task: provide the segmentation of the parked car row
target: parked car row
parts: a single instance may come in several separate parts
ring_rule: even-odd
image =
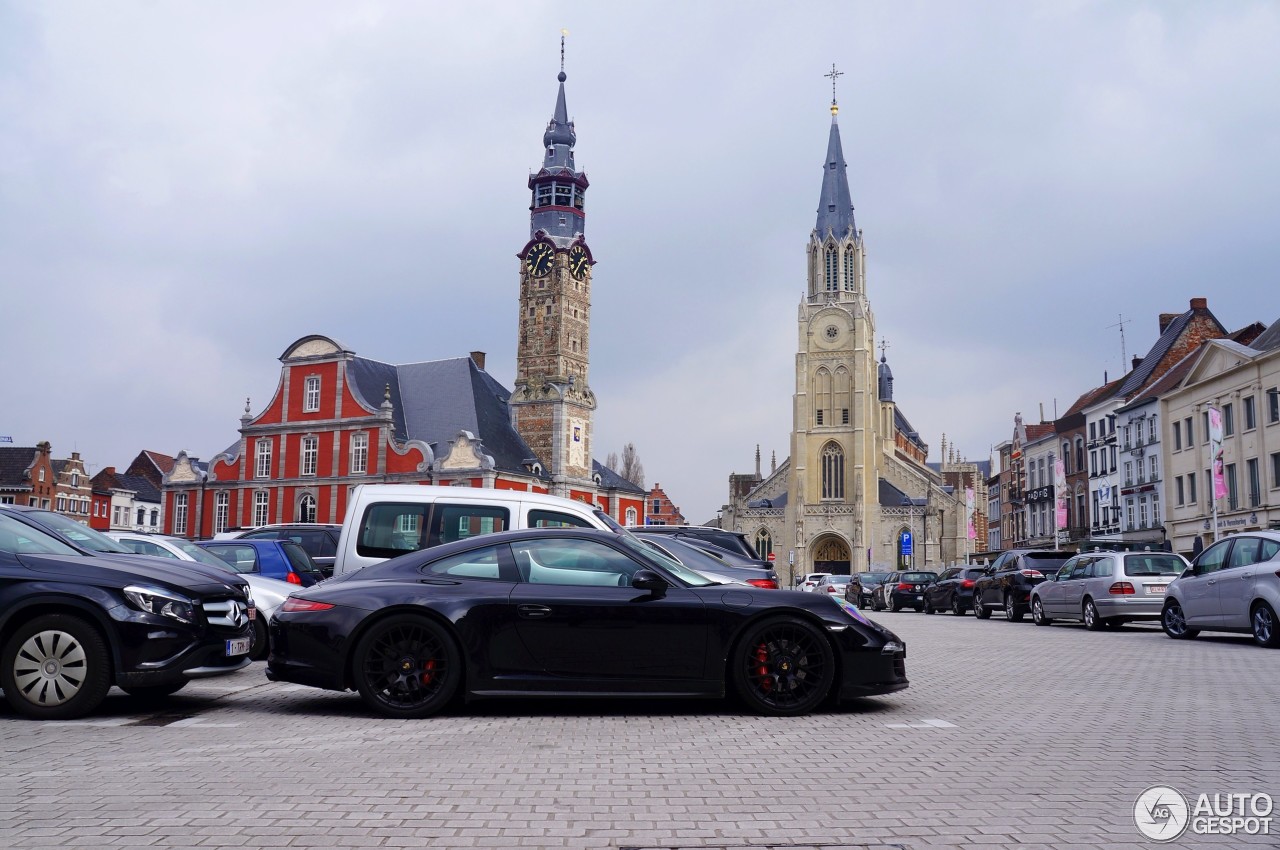
[[[1130,622],[1158,622],[1169,638],[1191,639],[1203,631],[1249,634],[1260,646],[1280,648],[1280,530],[1237,533],[1211,545],[1190,562],[1177,553],[1094,551],[1077,554],[1043,550],[1008,550],[987,567],[961,566],[937,574],[928,571],[856,574],[844,584],[846,600],[863,608],[867,604],[877,611],[910,608],[930,614],[947,610],[960,617],[971,609],[978,619],[989,619],[993,611],[1003,611],[1006,621],[1019,622],[1029,613],[1036,626],[1048,626],[1057,621],[1079,621],[1090,631],[1116,628]]]

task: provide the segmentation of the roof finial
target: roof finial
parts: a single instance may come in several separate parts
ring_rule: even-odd
[[[886,362],[886,349],[891,346],[883,337],[879,346],[881,353],[881,361],[882,363]]]
[[[844,74],[836,69],[836,65],[833,63],[831,72],[823,76],[832,79],[833,94],[830,108],[834,119],[838,112],[838,108],[836,94],[836,88],[837,78]]]
[[[560,72],[557,79],[561,82],[564,82],[567,78],[564,69],[565,45],[565,38],[569,33],[568,29],[563,28],[561,29],[560,52]]]
[[[247,416],[250,412],[250,398],[246,397],[245,407],[244,412]]]

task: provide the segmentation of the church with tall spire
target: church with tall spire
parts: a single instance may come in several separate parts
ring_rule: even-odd
[[[722,508],[721,526],[745,533],[763,556],[771,552],[782,577],[814,572],[846,573],[871,569],[932,568],[964,556],[967,529],[966,494],[949,484],[927,461],[929,449],[895,403],[893,377],[883,340],[877,360],[876,323],[868,293],[866,251],[862,230],[857,227],[840,132],[835,83],[841,72],[832,67],[831,121],[815,222],[805,253],[807,287],[799,302],[790,457],[761,477],[758,456],[753,486],[743,487],[744,475],[730,475],[730,501]]]

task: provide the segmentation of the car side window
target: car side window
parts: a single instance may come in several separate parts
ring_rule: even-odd
[[[1261,544],[1260,561],[1265,562],[1274,559],[1280,551],[1280,543],[1269,539],[1262,539]]]
[[[1090,577],[1109,577],[1113,575],[1113,562],[1112,558],[1099,558],[1094,560],[1091,568]]]
[[[500,564],[499,546],[488,546],[446,557],[428,564],[421,569],[422,574],[435,576],[460,577],[488,580],[502,580],[502,572]]]
[[[1252,565],[1262,560],[1261,555],[1261,539],[1254,537],[1242,537],[1236,539],[1231,551],[1227,568],[1233,568]]]
[[[585,519],[569,514],[548,510],[530,510],[528,517],[528,528],[567,527],[595,528],[595,526]]]
[[[632,576],[642,565],[607,545],[594,540],[545,538],[512,542],[510,546],[522,581],[533,584],[579,586],[630,587]]]
[[[1223,568],[1232,541],[1227,540],[1216,543],[1204,551],[1196,561],[1195,570],[1196,576],[1215,572]]]
[[[506,508],[482,505],[456,505],[437,503],[432,511],[430,531],[425,545],[428,547],[490,533],[507,530],[510,526],[510,514]]]
[[[281,546],[293,570],[300,573],[318,573],[319,571],[304,548],[298,544],[291,541],[283,541]]]
[[[208,547],[210,551],[226,562],[238,573],[253,573],[258,571],[257,553],[253,546],[228,544]]]
[[[1083,558],[1076,562],[1071,574],[1070,578],[1074,580],[1088,577],[1090,565],[1094,559],[1087,558]]]
[[[392,558],[423,547],[422,535],[430,505],[423,503],[380,503],[369,506],[359,524],[356,545],[356,554],[366,557]]]

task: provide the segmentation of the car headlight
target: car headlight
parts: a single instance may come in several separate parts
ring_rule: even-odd
[[[194,619],[194,602],[173,592],[140,586],[127,586],[123,592],[127,600],[141,611],[167,617],[185,623],[192,623]]]

